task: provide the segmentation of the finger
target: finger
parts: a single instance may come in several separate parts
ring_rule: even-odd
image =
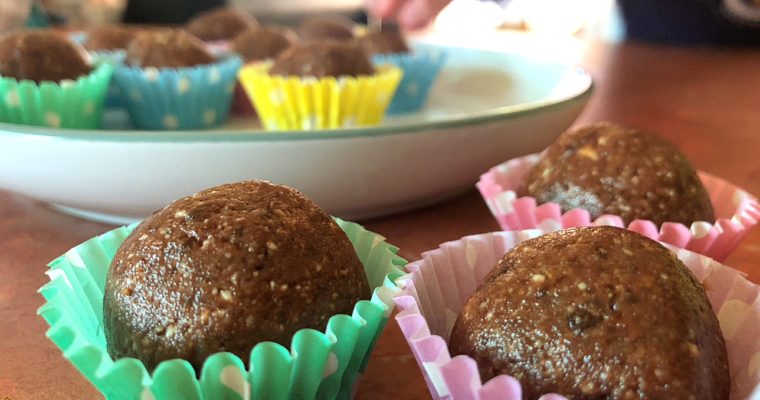
[[[368,0],[367,6],[371,14],[383,19],[394,19],[399,11],[402,7],[409,0]]]
[[[423,28],[429,24],[437,15],[451,0],[409,0],[398,12],[397,19],[400,25],[406,29],[413,30]]]

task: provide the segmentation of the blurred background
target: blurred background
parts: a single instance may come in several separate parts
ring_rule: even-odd
[[[626,39],[684,45],[760,45],[760,0],[453,0],[426,28],[413,33],[417,39],[453,46],[474,47],[531,54],[539,57],[574,62],[583,42],[596,41],[616,42]],[[366,22],[366,0],[81,0],[3,0],[0,4],[0,32],[28,26],[66,25],[68,29],[83,29],[93,26],[120,22],[162,24],[182,24],[200,11],[224,5],[247,11],[265,23],[295,24],[306,15],[345,15],[359,22]]]
[[[225,5],[249,11],[264,22],[293,23],[307,15],[316,14],[328,14],[348,16],[361,22],[364,18],[364,0],[142,0],[16,0],[0,2],[0,29],[6,31],[23,26],[68,25],[74,27],[86,27],[121,22],[175,24],[182,24],[198,12],[215,7]],[[516,0],[499,2],[472,0],[454,0],[436,19],[426,31],[444,34],[481,33],[485,31],[527,31],[548,34],[592,36],[610,40],[620,40],[623,32],[619,12],[613,0]]]
[[[618,4],[613,0],[518,0],[504,1],[454,0],[424,29],[410,33],[412,39],[450,46],[471,47],[525,54],[543,59],[573,63],[579,61],[588,40],[618,41],[624,38],[624,26]],[[0,2],[0,31],[6,31],[25,26],[65,25],[66,29],[77,30],[99,25],[119,23],[182,24],[200,11],[224,5],[248,11],[262,22],[294,25],[305,16],[314,14],[347,16],[359,22],[366,22],[365,0],[89,0],[6,0]]]

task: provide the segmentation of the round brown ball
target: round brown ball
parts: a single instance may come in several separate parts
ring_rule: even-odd
[[[528,173],[518,193],[535,197],[539,203],[554,202],[560,204],[563,211],[578,207],[588,210],[593,218],[606,214],[620,215],[626,224],[637,219],[650,220],[659,225],[665,222],[678,222],[688,225],[696,221],[714,221],[714,213],[711,201],[696,172],[687,159],[676,147],[657,136],[609,123],[598,123],[563,133],[545,152]]]
[[[130,31],[134,34],[145,33],[154,33],[173,30],[178,28],[171,25],[153,24],[148,23],[144,24],[125,24],[121,26],[124,29]]]
[[[165,29],[139,33],[130,43],[127,49],[125,62],[130,65],[144,67],[167,68],[175,68],[190,67],[213,63],[215,58],[205,49],[204,44],[197,38],[183,30],[175,29]]]
[[[336,314],[350,314],[358,300],[369,299],[370,292],[364,270],[349,240],[332,218],[296,190],[258,180],[214,187],[176,201],[148,218],[131,233],[116,253],[107,276],[104,297],[104,324],[108,351],[113,358],[136,357],[151,369],[163,360],[178,358],[188,360],[198,371],[209,355],[221,351],[233,352],[247,365],[251,349],[259,342],[272,341],[288,346],[294,333],[303,328],[324,329],[329,318]]]
[[[452,355],[465,354],[475,358],[484,381],[500,374],[508,374],[519,380],[523,389],[523,399],[533,400],[546,393],[558,393],[573,399],[668,399],[727,400],[730,387],[725,343],[716,317],[710,306],[704,289],[682,262],[670,251],[658,243],[631,231],[604,226],[571,229],[550,233],[517,245],[503,257],[462,309],[455,323],[449,343]]]
[[[246,62],[259,61],[276,57],[292,45],[292,41],[284,31],[277,29],[262,27],[247,30],[236,37],[231,43],[231,49],[245,59]]]
[[[212,41],[231,40],[243,32],[259,25],[255,18],[250,14],[233,10],[225,7],[221,7],[206,11],[198,14],[187,23],[185,29],[192,34],[205,41]]]
[[[122,26],[105,26],[99,28],[93,29],[87,32],[86,40],[83,44],[84,48],[90,51],[109,51],[126,49],[129,43],[134,37],[136,32],[135,29],[129,28]]]
[[[402,34],[398,31],[390,30],[369,32],[358,39],[360,47],[370,56],[378,54],[402,54],[409,53],[410,49]]]
[[[90,73],[92,69],[90,63],[89,58],[83,48],[61,35],[50,31],[39,32],[29,31],[4,36],[0,38],[0,76],[13,78],[17,80],[29,80],[39,83],[45,81],[59,82],[65,80],[74,80]]]
[[[324,78],[326,77],[372,75],[375,71],[367,55],[357,46],[348,43],[330,42],[305,42],[300,44],[293,46],[279,55],[275,60],[270,70],[271,74],[275,75]]]
[[[298,29],[298,35],[302,40],[311,41],[322,41],[326,40],[341,41],[351,41],[354,37],[353,31],[354,25],[352,21],[345,19],[333,18],[315,17],[304,20],[300,25]]]

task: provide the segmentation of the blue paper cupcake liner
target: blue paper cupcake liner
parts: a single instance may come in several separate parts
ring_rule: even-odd
[[[441,50],[417,49],[411,54],[393,54],[377,55],[373,57],[373,63],[378,64],[391,64],[400,68],[404,73],[395,95],[387,111],[389,115],[413,112],[422,108],[426,102],[431,88],[446,61],[447,53]]]
[[[90,55],[91,61],[94,64],[105,62],[109,63],[115,66],[123,64],[126,54],[126,50],[114,50],[110,51],[92,51],[88,53]]]
[[[116,67],[122,65],[126,56],[126,52],[123,50],[115,50],[113,51],[99,51],[89,52],[93,64],[104,63],[108,63]],[[125,108],[126,104],[121,97],[121,92],[114,79],[112,79],[107,91],[105,102],[104,104],[106,108]]]
[[[243,63],[239,57],[232,57],[212,64],[188,68],[144,68],[122,65],[116,69],[114,77],[133,123],[138,128],[152,130],[168,130],[201,129],[219,125],[227,121],[238,70]]]

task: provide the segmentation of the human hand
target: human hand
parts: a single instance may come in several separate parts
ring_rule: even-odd
[[[368,6],[369,13],[379,18],[389,20],[394,20],[403,28],[413,30],[422,28],[429,24],[435,17],[451,0],[368,0]]]

